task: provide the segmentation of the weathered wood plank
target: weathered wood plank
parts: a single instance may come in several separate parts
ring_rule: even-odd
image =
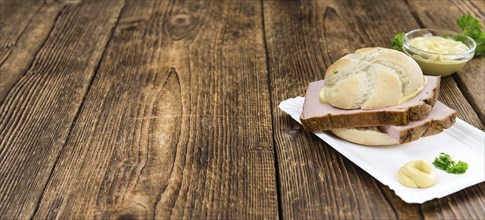
[[[369,46],[389,47],[389,39],[397,32],[418,26],[402,1],[322,1],[282,2],[266,1],[264,5],[265,30],[268,47],[271,82],[271,92],[273,103],[274,125],[278,164],[283,218],[322,218],[327,219],[340,218],[344,219],[361,218],[415,218],[421,216],[419,206],[405,204],[392,192],[316,137],[303,131],[301,127],[277,108],[279,102],[291,97],[303,95],[309,82],[323,79],[326,67],[346,53],[352,52],[359,48]]]
[[[0,56],[4,55],[5,59],[0,64],[0,104],[4,98],[12,87],[26,72],[29,68],[36,54],[47,38],[59,13],[64,5],[56,3],[49,3],[41,6],[31,18],[28,24],[18,37],[17,41],[0,52]],[[7,29],[14,28],[14,22],[5,23]],[[22,14],[22,12],[15,12],[7,11],[10,13]],[[7,1],[10,2],[24,2],[22,1]],[[6,42],[0,40],[0,42],[8,43],[8,39]],[[10,10],[8,9],[0,9],[1,10]],[[25,20],[29,20],[24,17]]]
[[[485,8],[485,1],[452,1],[442,4],[441,1],[427,1],[411,0],[409,3],[410,8],[425,27],[430,27],[444,29],[450,29],[458,32],[461,30],[456,23],[457,18],[466,13],[470,13],[483,22],[485,18],[484,12]],[[458,117],[470,117],[463,119],[475,126],[484,129],[483,124],[485,124],[485,56],[481,56],[473,59],[462,69],[452,77],[457,81],[458,87],[466,98],[459,100],[459,104],[467,105],[466,108],[471,105],[479,117],[481,121],[480,125],[471,117],[475,116],[464,115],[461,111]]]
[[[150,218],[165,219],[200,218],[204,219],[263,218],[278,218],[274,157],[266,65],[263,38],[260,1],[130,1],[123,11],[120,21],[72,132],[55,168],[40,205],[36,218]]]
[[[0,3],[0,65],[4,62],[11,52],[14,47],[15,49],[18,38],[22,35],[22,33],[27,26],[34,15],[41,7],[43,2],[42,1],[28,0],[23,1],[1,0]]]
[[[0,212],[3,219],[24,219],[32,217],[35,211],[56,160],[64,144],[77,111],[87,90],[93,75],[120,11],[123,3],[119,1],[105,1],[96,3],[71,4],[63,8],[48,38],[39,51],[26,74],[13,86],[0,107]]]

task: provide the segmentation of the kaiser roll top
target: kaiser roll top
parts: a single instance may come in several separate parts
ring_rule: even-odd
[[[363,48],[356,51],[343,57],[329,67],[325,74],[325,98],[328,103],[335,107],[345,109],[376,109],[399,104],[405,98],[412,95],[424,85],[423,74],[419,66],[414,60],[403,53],[395,50],[380,48]]]

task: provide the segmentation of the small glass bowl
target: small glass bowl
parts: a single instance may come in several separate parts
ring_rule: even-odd
[[[453,74],[466,64],[466,62],[473,58],[476,46],[476,42],[471,38],[453,31],[447,30],[442,30],[427,28],[425,29],[418,29],[407,32],[404,36],[403,48],[403,52],[414,59],[419,65],[425,74],[433,75],[446,76]],[[470,49],[460,53],[435,53],[420,49],[409,45],[410,40],[417,37],[446,36],[456,36],[458,35],[463,36],[464,40],[460,41],[463,43]]]

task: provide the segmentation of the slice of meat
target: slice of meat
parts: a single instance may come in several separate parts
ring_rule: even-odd
[[[366,145],[389,145],[406,143],[417,140],[422,137],[430,136],[441,133],[445,129],[450,128],[455,123],[457,112],[440,102],[437,102],[430,113],[425,119],[411,122],[407,125],[403,126],[383,126],[359,128],[347,128],[331,130],[335,135],[343,139],[354,143]]]
[[[310,83],[307,90],[303,107],[303,111],[300,119],[305,130],[314,132],[334,129],[339,128],[350,128],[389,125],[400,126],[406,125],[413,121],[420,120],[427,117],[438,97],[440,85],[440,77],[431,76],[427,76],[427,84],[417,96],[399,105],[379,109],[367,110],[358,109],[352,110],[348,110],[336,108],[328,104],[322,104],[319,99],[319,92],[324,86],[324,80]]]
[[[389,135],[392,139],[397,140],[401,143],[405,143],[413,141],[418,139],[422,137],[434,135],[440,133],[445,129],[449,128],[455,123],[457,112],[442,103],[438,101],[434,106],[428,117],[422,120],[410,122],[408,125],[402,126],[380,126],[378,129]]]

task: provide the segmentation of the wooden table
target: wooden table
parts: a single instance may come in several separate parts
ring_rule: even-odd
[[[303,131],[301,126],[276,107],[285,99],[303,94],[309,82],[323,79],[326,68],[340,57],[359,48],[374,46],[389,47],[393,34],[422,27],[458,28],[454,20],[465,12],[484,21],[485,1],[430,1],[414,0],[370,1],[331,0],[319,1],[244,1],[66,0],[0,0],[0,215],[2,219],[51,218],[69,219],[88,218],[165,218],[223,219],[242,218],[320,219],[389,218],[485,218],[485,182],[443,198],[432,200],[421,205],[405,203],[389,189],[312,134]],[[480,129],[485,130],[485,57],[472,59],[458,74],[442,79],[441,101],[459,111],[459,117]]]

